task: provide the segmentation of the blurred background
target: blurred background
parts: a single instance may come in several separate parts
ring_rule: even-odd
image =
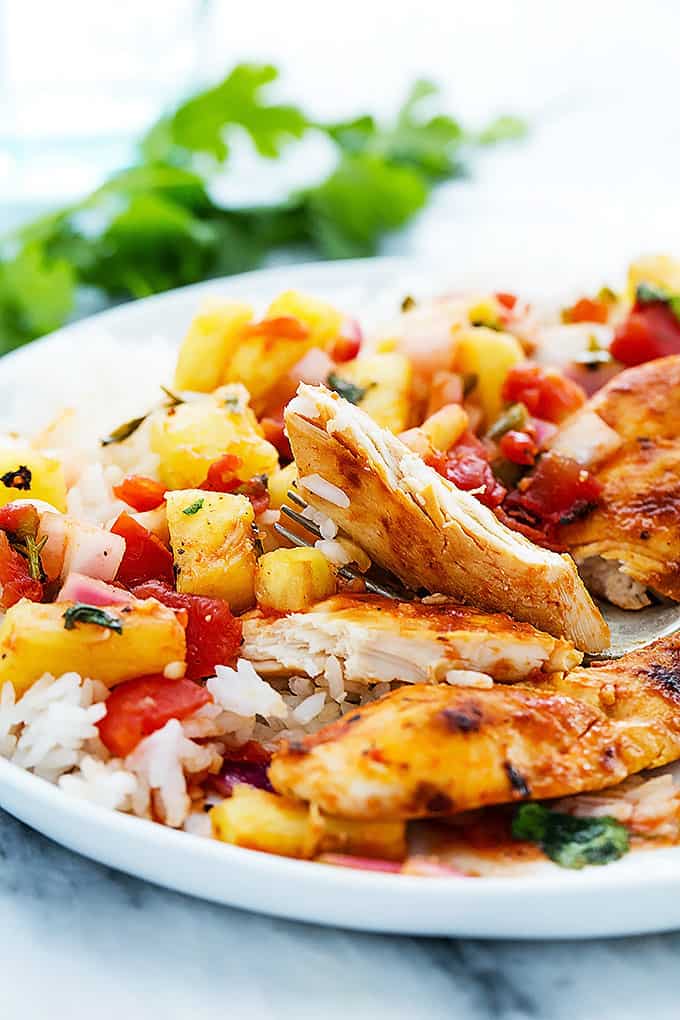
[[[671,109],[680,83],[677,47],[680,36],[680,6],[670,0],[550,0],[478,0],[474,2],[344,0],[338,9],[306,0],[282,4],[258,0],[239,5],[226,0],[120,0],[114,5],[72,0],[0,0],[0,214],[6,232],[50,210],[81,200],[112,173],[139,160],[137,142],[164,111],[218,81],[240,62],[275,65],[281,75],[269,88],[270,101],[296,105],[310,118],[326,123],[365,114],[392,117],[415,80],[424,77],[440,86],[436,107],[475,133],[501,114],[525,119],[527,136],[499,146],[479,147],[460,180],[443,174],[420,211],[396,232],[377,231],[377,250],[461,259],[526,260],[593,267],[598,276],[640,251],[679,250],[680,127]],[[228,164],[206,171],[212,201],[225,208],[278,203],[326,179],[338,157],[327,134],[312,131],[284,146],[275,160],[260,157],[246,131],[231,131]],[[48,255],[76,262],[83,254],[65,248],[62,237]],[[289,256],[269,245],[262,261]],[[204,152],[190,167],[203,172]],[[186,281],[166,279],[163,286]]]

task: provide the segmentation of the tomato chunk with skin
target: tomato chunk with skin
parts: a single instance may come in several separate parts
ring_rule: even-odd
[[[608,322],[609,312],[607,304],[600,300],[584,297],[579,300],[572,306],[564,310],[564,321],[570,323],[576,323],[587,322],[604,324]]]
[[[284,430],[283,410],[277,414],[263,417],[260,422],[265,437],[277,450],[281,459],[286,462],[290,462],[293,459],[292,452],[289,442]]]
[[[209,466],[206,480],[198,487],[203,490],[227,493],[238,493],[244,495],[251,501],[255,514],[259,514],[269,507],[269,495],[265,476],[256,476],[246,481],[242,481],[236,473],[242,464],[242,459],[235,455],[227,454]]]
[[[487,452],[480,440],[472,432],[466,432],[451,450],[444,453],[438,453],[429,459],[429,463],[444,477],[463,490],[482,490],[474,494],[484,505],[493,508],[501,504],[506,494],[506,490],[495,477],[491,468]]]
[[[35,506],[29,504],[19,505],[8,503],[0,509],[0,530],[9,532],[19,539],[24,539],[28,536],[35,538],[39,525],[39,516]]]
[[[41,601],[43,597],[43,586],[41,582],[31,577],[28,561],[13,549],[5,532],[0,530],[0,608],[8,609],[24,598],[37,602]]]
[[[578,384],[567,378],[556,369],[545,368],[531,362],[523,362],[510,369],[503,385],[502,392],[503,399],[509,403],[523,403],[531,415],[555,423],[561,422],[585,403],[586,395],[584,391]]]
[[[499,443],[501,454],[513,463],[520,465],[530,465],[534,463],[538,450],[535,440],[527,432],[516,430],[509,430],[502,437]]]
[[[112,755],[122,758],[131,753],[143,738],[161,728],[171,719],[184,719],[212,700],[208,691],[196,683],[186,678],[170,680],[162,676],[149,676],[124,682],[115,687],[106,700],[106,715],[97,723],[100,738]]]
[[[262,337],[266,340],[285,339],[296,341],[306,340],[309,336],[309,327],[295,316],[281,316],[266,319],[245,326],[242,333],[243,337],[254,336]]]
[[[589,512],[600,500],[602,485],[584,468],[576,462],[554,453],[548,453],[541,458],[535,471],[530,477],[521,481],[518,488],[509,493],[503,504],[501,518],[508,526],[513,527],[534,540],[551,548],[558,548],[559,527],[577,520]]]
[[[115,580],[129,588],[153,579],[160,579],[174,585],[173,555],[159,538],[132,518],[128,513],[122,512],[111,528],[111,532],[124,538],[126,543],[125,552]]]
[[[138,475],[132,475],[124,478],[120,484],[113,487],[114,494],[121,500],[138,512],[146,512],[156,509],[162,505],[165,498],[166,488],[159,482],[149,477]]]
[[[634,366],[650,360],[680,353],[680,323],[671,309],[665,302],[636,303],[627,318],[617,329],[610,347],[611,356],[627,366]]]
[[[231,665],[236,661],[242,638],[242,622],[233,616],[227,603],[223,600],[176,592],[170,586],[159,581],[151,581],[133,588],[133,594],[140,599],[153,598],[173,609],[186,611],[188,619],[186,630],[186,677],[193,680],[214,675],[216,665]]]

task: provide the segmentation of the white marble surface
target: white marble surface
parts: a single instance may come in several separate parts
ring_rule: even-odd
[[[592,267],[598,278],[621,266],[629,254],[658,247],[680,250],[680,138],[672,107],[680,82],[677,57],[680,11],[678,4],[526,0],[497,2],[372,4],[347,1],[343,20],[331,31],[326,4],[292,3],[289,14],[306,20],[304,31],[284,32],[289,5],[272,5],[271,20],[240,8],[237,22],[230,21],[231,4],[219,5],[211,41],[215,67],[247,53],[278,59],[294,79],[293,94],[309,89],[309,74],[318,75],[320,106],[359,102],[367,87],[387,106],[416,71],[443,80],[457,106],[479,118],[497,108],[525,111],[536,120],[529,144],[488,156],[473,180],[447,187],[409,235],[391,241],[387,250],[448,254],[463,250],[476,260],[488,250],[496,263],[504,257]],[[180,1020],[196,1014],[243,1018],[404,1018],[422,1020],[448,1017],[558,1020],[637,1019],[651,1012],[657,1020],[680,1016],[677,998],[680,934],[568,945],[431,940],[352,934],[257,917],[185,898],[112,872],[57,847],[6,816],[0,814],[0,1016],[5,1020],[68,1017],[72,1020],[137,1020],[151,1015]],[[329,69],[328,52],[336,54],[342,71]]]

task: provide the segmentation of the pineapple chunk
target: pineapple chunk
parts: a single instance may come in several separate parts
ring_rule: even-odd
[[[452,403],[445,405],[425,420],[420,427],[433,449],[440,451],[447,451],[456,443],[467,429],[469,424],[468,415],[461,405]]]
[[[474,301],[468,309],[468,316],[471,325],[478,326],[484,326],[496,330],[502,329],[501,308],[500,304],[493,294]]]
[[[628,295],[631,301],[635,300],[636,291],[638,286],[643,283],[658,287],[675,294],[680,293],[680,260],[665,255],[643,257],[634,261],[629,267],[628,274]]]
[[[290,549],[278,549],[265,554],[258,560],[255,581],[255,593],[259,605],[281,612],[295,612],[305,610],[315,603],[336,593],[336,581],[334,572],[326,558],[318,549],[301,547]]]
[[[267,319],[290,317],[298,319],[309,331],[308,336],[303,340],[283,336],[274,338],[252,334],[243,337],[225,369],[223,382],[242,382],[250,393],[254,409],[260,415],[266,407],[268,398],[280,385],[283,378],[310,349],[317,347],[324,349],[340,334],[342,325],[342,314],[329,304],[293,291],[289,291],[280,295],[269,307],[266,314]]]
[[[166,493],[167,518],[175,563],[177,591],[221,598],[227,601],[234,612],[241,612],[254,604],[254,581],[256,565],[252,527],[254,516],[252,505],[245,496],[190,489]]]
[[[270,474],[278,468],[278,454],[275,447],[263,437],[261,428],[248,404],[248,394],[242,386],[233,385],[220,388],[213,394],[192,400],[154,415],[151,426],[151,447],[160,457],[160,479],[169,489],[184,489],[199,485],[205,480],[210,465],[227,453],[237,455],[242,462],[236,472],[239,478],[245,481],[258,474]]]
[[[337,374],[342,380],[346,380],[365,390],[365,395],[358,403],[378,424],[397,433],[407,428],[411,417],[411,393],[413,374],[411,362],[405,355],[396,352],[365,355],[339,366]]]
[[[210,813],[213,832],[216,839],[235,845],[291,857],[308,858],[324,852],[341,852],[399,860],[406,854],[405,823],[401,821],[379,822],[354,821],[324,816],[318,810],[303,803],[245,785],[238,785],[230,798],[215,806]]]
[[[66,508],[66,483],[62,464],[58,459],[38,452],[26,446],[8,445],[0,448],[0,507],[17,499],[36,498],[51,503],[56,509],[63,512]]]
[[[210,298],[205,301],[192,321],[180,348],[175,372],[174,385],[176,389],[210,393],[219,386],[226,366],[238,346],[243,326],[253,319],[253,310],[250,305],[233,301]]]
[[[457,344],[456,352],[457,370],[462,373],[477,376],[477,384],[473,394],[478,397],[487,425],[495,420],[503,407],[501,393],[502,387],[508,372],[514,365],[526,359],[518,340],[511,334],[492,330],[485,327],[463,328],[455,333]]]
[[[298,477],[297,467],[294,461],[284,468],[279,469],[270,476],[268,480],[268,488],[270,500],[270,505],[272,509],[279,509],[287,499],[287,494]]]
[[[161,673],[172,663],[174,677],[185,664],[186,648],[184,627],[175,612],[152,599],[137,602],[130,607],[112,606],[103,611],[122,622],[122,633],[94,623],[76,622],[72,629],[65,629],[65,614],[71,603],[41,604],[23,600],[8,610],[0,627],[0,689],[5,681],[10,681],[19,697],[47,671],[56,677],[66,672],[77,672],[82,676],[96,679],[111,687],[118,683],[144,675]]]

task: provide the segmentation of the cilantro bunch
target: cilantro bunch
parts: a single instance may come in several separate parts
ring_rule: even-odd
[[[299,245],[327,259],[372,255],[384,233],[402,226],[425,205],[433,185],[463,172],[463,156],[476,147],[523,135],[524,125],[514,117],[501,117],[476,136],[466,133],[455,119],[443,113],[431,115],[424,109],[434,101],[437,89],[427,81],[416,82],[392,124],[382,125],[369,115],[334,124],[315,123],[299,107],[269,102],[266,88],[279,76],[273,66],[240,64],[220,83],[194,96],[160,119],[139,143],[137,164],[117,173],[81,202],[41,217],[0,241],[0,354],[62,325],[72,314],[80,287],[92,288],[112,301],[140,297],[211,277],[256,268],[274,249]],[[229,209],[210,195],[210,182],[229,165],[231,131],[236,126],[248,133],[258,154],[274,163],[286,145],[312,131],[321,132],[335,144],[337,165],[325,180],[273,206]]]

